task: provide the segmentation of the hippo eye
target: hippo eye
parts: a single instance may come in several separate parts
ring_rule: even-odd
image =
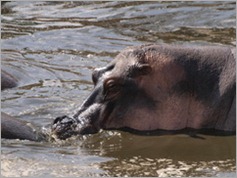
[[[107,79],[104,83],[104,90],[103,92],[104,96],[104,100],[110,100],[114,99],[118,97],[121,89],[121,84],[115,79]]]
[[[108,80],[105,84],[105,85],[107,88],[107,89],[111,90],[112,89],[113,90],[116,86],[116,84],[114,80],[112,79],[110,80]]]

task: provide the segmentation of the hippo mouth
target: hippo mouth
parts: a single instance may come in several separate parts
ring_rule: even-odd
[[[66,115],[59,117],[58,117],[54,120],[51,128],[53,135],[54,135],[58,136],[56,137],[63,140],[68,138],[74,135],[78,135],[93,134],[97,133],[103,126],[106,121],[110,114],[109,112],[104,112],[101,104],[96,103],[86,108],[82,107],[73,117],[66,116]],[[103,113],[107,113],[106,115]]]
[[[107,123],[110,122],[110,116],[113,111],[115,103],[111,102],[108,102],[110,103],[106,106],[103,104],[95,103],[87,107],[86,108],[82,106],[78,112],[72,117],[71,117],[64,115],[65,116],[58,117],[54,120],[51,127],[51,131],[54,136],[55,134],[57,138],[64,140],[72,136],[80,135],[93,134],[97,133],[100,129],[107,129],[106,126]]]
[[[54,135],[56,135],[56,137],[62,140],[64,140],[70,137],[77,135],[93,134],[98,132],[99,131],[98,127],[96,127],[91,124],[87,123],[83,123],[82,119],[78,119],[78,120],[72,117],[64,116],[60,116],[62,117],[57,117],[54,121],[51,128],[53,136]]]

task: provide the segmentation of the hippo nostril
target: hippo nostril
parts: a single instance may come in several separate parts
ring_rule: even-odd
[[[65,115],[63,116],[57,117],[53,122],[53,124],[55,124],[59,122],[65,118],[67,118],[67,116]]]

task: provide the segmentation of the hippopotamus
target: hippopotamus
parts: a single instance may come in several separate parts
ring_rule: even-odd
[[[16,87],[18,83],[18,80],[13,76],[9,73],[4,70],[1,70],[1,90],[5,90],[4,89]]]
[[[28,122],[23,121],[9,115],[5,113],[1,112],[1,138],[12,139],[28,140],[35,141],[42,141],[46,139],[44,134],[39,131],[34,125]]]
[[[31,123],[23,121],[19,119],[9,115],[3,112],[1,112],[1,138],[12,139],[30,140],[33,141],[42,141],[46,139],[44,134],[35,126]],[[12,75],[8,72],[4,70],[1,70],[1,90],[12,88],[18,86],[19,81]]]
[[[202,46],[162,45],[151,44],[125,48],[120,52],[111,63],[104,67],[95,69],[92,74],[92,78],[94,85],[94,89],[75,114],[71,116],[61,116],[56,118],[53,123],[52,128],[53,133],[60,139],[65,139],[74,135],[92,134],[96,133],[101,129],[109,130],[113,129],[133,131],[137,133],[168,132],[177,132],[183,130],[194,130],[196,131],[209,130],[214,133],[218,131],[235,134],[236,126],[236,61],[235,50],[228,47],[220,46]]]

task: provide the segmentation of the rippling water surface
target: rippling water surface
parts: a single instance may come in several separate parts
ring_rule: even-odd
[[[105,66],[123,49],[128,46],[149,43],[162,43],[196,45],[224,45],[235,47],[236,43],[236,7],[235,2],[8,2],[2,3],[1,28],[1,62],[2,68],[17,76],[20,81],[19,87],[7,90],[1,92],[1,105],[2,111],[26,121],[32,122],[40,127],[48,127],[55,117],[66,114],[75,113],[80,104],[89,94],[93,86],[91,79],[91,74],[94,68]],[[63,176],[158,176],[162,177],[169,176],[235,176],[236,164],[236,136],[223,137],[202,135],[198,138],[192,138],[186,135],[166,136],[141,136],[118,131],[102,131],[98,134],[85,136],[64,142],[49,143],[38,143],[30,141],[9,140],[1,139],[1,173],[5,176],[34,176],[38,175]]]

